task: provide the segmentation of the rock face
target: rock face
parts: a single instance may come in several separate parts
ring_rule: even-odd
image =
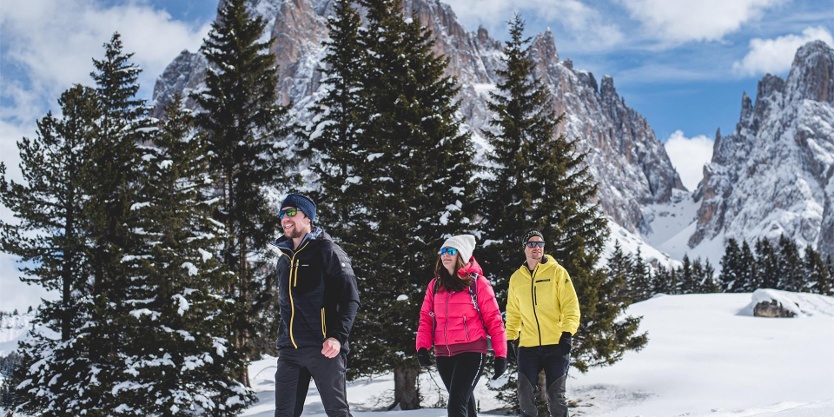
[[[762,301],[755,305],[754,310],[754,316],[757,317],[784,318],[790,318],[795,317],[795,313],[786,309],[779,303],[775,300],[771,300],[770,302]]]
[[[776,239],[783,234],[797,242],[799,246],[812,245],[825,255],[834,256],[834,112],[834,51],[820,40],[803,45],[797,52],[787,80],[768,74],[759,81],[755,103],[745,93],[742,97],[741,116],[733,134],[725,136],[716,135],[712,160],[704,169],[704,178],[693,196],[700,202],[696,229],[689,242],[690,248],[723,232],[726,237],[751,242],[760,237]]]
[[[593,176],[600,184],[598,197],[604,212],[625,228],[634,232],[647,232],[649,227],[641,211],[642,205],[668,202],[674,189],[684,188],[667,155],[645,118],[627,106],[614,87],[614,80],[604,76],[599,85],[593,74],[574,68],[570,60],[560,61],[552,34],[545,32],[534,37],[532,53],[537,65],[536,75],[547,85],[554,96],[556,111],[566,113],[566,121],[559,129],[569,137],[580,139],[580,148],[588,152],[587,163]],[[297,116],[303,120],[307,117],[313,94],[320,88],[319,66],[324,52],[320,42],[327,37],[326,17],[332,14],[332,0],[252,0],[250,8],[265,17],[271,34],[275,39],[272,50],[280,67],[279,95],[282,104],[292,103]],[[491,38],[486,30],[466,31],[459,23],[450,7],[435,0],[405,0],[404,10],[414,10],[414,16],[431,29],[436,40],[436,52],[449,57],[448,73],[456,78],[460,84],[461,114],[476,136],[476,146],[480,146],[479,133],[487,129],[491,116],[486,107],[489,92],[498,80],[495,71],[501,67],[502,43]],[[158,107],[170,100],[174,92],[197,88],[202,81],[206,63],[184,51],[166,70],[158,80],[154,93],[154,101]]]

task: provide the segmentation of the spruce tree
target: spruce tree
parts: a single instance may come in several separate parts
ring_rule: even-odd
[[[831,295],[832,291],[832,282],[833,278],[830,274],[828,269],[822,259],[821,255],[809,245],[805,248],[804,267],[809,285],[807,289],[810,292],[825,295]]]
[[[360,30],[358,40],[363,50],[358,83],[359,107],[353,120],[361,131],[354,154],[366,157],[351,168],[351,198],[340,209],[347,209],[352,220],[340,241],[353,258],[354,271],[361,281],[359,288],[362,304],[353,332],[363,336],[351,339],[353,371],[360,375],[393,371],[395,381],[393,406],[411,410],[420,406],[416,383],[420,370],[413,356],[417,319],[426,287],[432,275],[439,245],[452,233],[471,232],[472,206],[474,193],[472,152],[469,134],[463,132],[457,114],[459,105],[454,99],[458,91],[455,80],[445,74],[448,59],[434,55],[431,32],[415,18],[405,18],[400,0],[364,0],[359,2],[367,11],[367,27]]]
[[[741,281],[743,284],[738,287],[739,292],[752,292],[759,287],[761,280],[759,276],[759,267],[754,254],[748,243],[745,240],[742,244],[741,251],[740,270],[742,274]]]
[[[68,262],[54,267],[68,269],[75,268],[80,285],[71,291],[71,316],[66,339],[56,340],[45,334],[33,334],[22,346],[25,361],[37,361],[45,366],[31,366],[19,387],[30,395],[21,406],[22,410],[50,415],[112,415],[121,404],[114,389],[116,382],[126,370],[117,359],[124,354],[127,340],[122,336],[125,322],[131,311],[127,297],[133,287],[142,284],[134,279],[135,271],[128,260],[136,255],[138,238],[134,232],[136,219],[133,211],[137,189],[142,178],[140,153],[137,144],[144,140],[147,126],[144,102],[135,98],[139,68],[130,62],[131,54],[124,53],[120,37],[117,32],[105,46],[105,57],[100,60],[93,60],[96,70],[91,74],[96,85],[92,99],[78,88],[75,99],[85,118],[74,121],[85,125],[79,132],[75,149],[69,150],[65,157],[82,155],[81,165],[71,173],[75,179],[72,186],[81,202],[76,220],[78,238],[65,243],[83,242],[81,263]],[[46,383],[49,389],[43,389],[39,383]],[[39,261],[53,262],[47,258]]]
[[[684,255],[682,262],[682,264],[679,269],[680,285],[680,289],[679,294],[688,294],[697,293],[699,289],[699,282],[700,276],[693,269],[693,264],[688,255]],[[700,268],[700,261],[698,264]]]
[[[631,291],[632,289],[628,284],[630,280],[630,273],[633,266],[631,257],[623,252],[618,239],[615,243],[614,251],[607,260],[607,279],[616,281],[622,283],[622,287],[619,292],[620,296],[627,304],[631,304],[633,300]]]
[[[723,291],[731,293],[735,293],[742,292],[745,285],[745,276],[741,261],[741,251],[735,238],[730,238],[727,242],[724,253],[721,260],[721,272],[719,280]]]
[[[649,298],[653,295],[652,288],[652,279],[650,269],[646,262],[643,258],[641,249],[639,246],[633,258],[629,274],[629,283],[627,284],[631,296],[632,302],[637,302],[645,300]]]
[[[337,240],[354,232],[357,218],[362,215],[368,185],[356,181],[367,158],[368,149],[360,147],[360,122],[358,118],[362,104],[359,94],[364,51],[359,44],[359,31],[361,24],[359,13],[353,8],[351,0],[340,0],[335,3],[333,16],[328,19],[329,38],[325,40],[326,54],[322,61],[324,65],[322,83],[325,87],[322,96],[318,97],[312,109],[314,118],[306,130],[307,141],[303,142],[298,154],[311,161],[310,169],[317,177],[320,189],[310,193],[320,208],[319,223]],[[356,253],[347,242],[342,242],[347,254]]]
[[[535,63],[530,59],[529,38],[523,38],[524,23],[517,14],[510,24],[510,40],[505,43],[503,62],[505,67],[497,71],[500,80],[496,85],[497,91],[490,94],[488,106],[492,113],[491,130],[485,133],[493,151],[488,155],[486,175],[481,185],[479,200],[490,208],[483,213],[482,229],[484,238],[490,244],[484,246],[485,271],[493,280],[502,307],[506,302],[506,292],[509,276],[524,261],[521,237],[528,229],[536,229],[542,232],[547,243],[546,253],[554,257],[571,275],[578,295],[582,317],[579,330],[574,338],[572,364],[583,373],[590,367],[616,363],[626,350],[640,350],[647,342],[647,335],[638,333],[639,318],[621,315],[629,304],[619,296],[623,283],[618,279],[608,279],[605,271],[597,267],[608,231],[606,222],[595,200],[597,185],[584,162],[585,154],[578,151],[577,140],[556,134],[556,128],[564,119],[564,115],[556,116],[554,108],[554,99],[535,73]]]
[[[37,136],[33,139],[24,138],[18,144],[23,183],[16,183],[6,179],[4,166],[0,166],[0,198],[17,220],[17,224],[3,223],[0,235],[3,252],[20,257],[22,280],[56,292],[58,299],[44,300],[41,308],[37,310],[34,323],[55,333],[30,332],[19,347],[22,365],[16,369],[14,380],[19,383],[15,400],[19,406],[18,411],[31,414],[44,413],[59,416],[74,416],[80,409],[72,404],[80,400],[77,389],[83,387],[74,377],[88,371],[84,352],[73,352],[72,342],[85,325],[83,312],[86,298],[90,294],[89,277],[89,253],[86,246],[87,227],[84,218],[84,188],[82,174],[87,151],[97,131],[96,121],[100,119],[101,109],[94,90],[77,85],[62,94],[59,103],[62,115],[60,119],[49,113],[37,123]]]
[[[799,249],[793,241],[783,234],[780,237],[777,248],[777,262],[779,270],[779,283],[777,288],[787,291],[798,292],[802,292],[807,290],[808,283],[804,263],[800,254]]]
[[[271,40],[261,40],[266,25],[262,17],[251,15],[244,0],[225,1],[201,49],[209,64],[206,76],[206,88],[192,96],[201,108],[195,119],[205,138],[216,195],[221,204],[214,214],[215,219],[225,226],[226,237],[223,243],[222,262],[235,279],[227,288],[227,293],[237,307],[229,327],[230,349],[241,351],[247,360],[257,355],[256,346],[274,342],[277,330],[268,316],[274,313],[274,297],[271,289],[267,245],[279,228],[277,212],[270,204],[263,190],[265,186],[293,185],[295,176],[293,167],[285,154],[286,118],[287,108],[277,104],[277,67],[269,50]],[[249,386],[247,366],[242,366],[237,372],[238,380]],[[268,342],[258,342],[257,337],[266,338]]]
[[[780,272],[778,256],[775,249],[767,239],[763,238],[759,238],[755,244],[756,259],[758,276],[755,282],[760,285],[752,290],[762,288],[777,289],[779,284],[779,274]]]
[[[177,97],[167,106],[163,123],[152,137],[143,159],[146,176],[138,196],[134,211],[139,218],[137,231],[143,238],[135,262],[138,273],[133,277],[144,284],[131,288],[131,315],[122,337],[130,341],[120,359],[126,371],[117,385],[121,406],[116,415],[190,416],[201,410],[215,416],[234,416],[254,400],[254,394],[233,378],[234,372],[245,364],[240,352],[229,348],[232,342],[226,338],[226,330],[234,307],[223,299],[231,277],[219,258],[219,244],[224,234],[223,227],[210,218],[217,202],[212,195],[207,152],[201,138],[193,135],[190,116],[181,108],[182,98]]]

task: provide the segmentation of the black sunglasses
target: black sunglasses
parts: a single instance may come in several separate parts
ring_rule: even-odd
[[[543,241],[530,241],[526,243],[526,246],[529,248],[533,248],[537,247],[542,248],[545,246],[545,242]]]

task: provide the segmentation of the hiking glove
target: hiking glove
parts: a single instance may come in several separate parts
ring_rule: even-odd
[[[420,366],[425,367],[429,367],[434,364],[430,357],[427,348],[420,348],[417,353],[417,360]]]
[[[517,360],[518,340],[507,340],[507,358],[508,362],[512,364],[516,364]]]
[[[494,369],[493,379],[497,379],[504,374],[507,368],[507,358],[501,357],[495,357],[493,365]]]
[[[572,335],[568,332],[562,332],[559,344],[560,351],[563,355],[567,355],[571,353],[572,345]]]

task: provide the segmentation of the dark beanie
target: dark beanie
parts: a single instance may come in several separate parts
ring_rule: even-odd
[[[542,233],[536,230],[529,230],[524,236],[522,242],[522,246],[526,246],[527,243],[532,237],[537,236],[541,238],[544,242],[544,238],[542,234]]]
[[[296,193],[291,193],[282,201],[280,208],[289,207],[293,207],[301,211],[310,219],[311,223],[315,221],[316,211],[316,204],[308,197],[304,195]]]

